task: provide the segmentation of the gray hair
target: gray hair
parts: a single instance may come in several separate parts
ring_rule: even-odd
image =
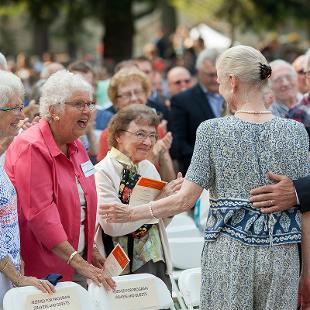
[[[23,100],[24,94],[24,87],[21,81],[21,79],[11,72],[0,70],[0,104],[1,106],[5,105],[15,96],[16,96],[22,100]]]
[[[49,107],[53,105],[59,105],[63,106],[67,99],[71,97],[75,91],[80,91],[88,93],[91,99],[93,95],[93,91],[92,87],[84,78],[77,74],[72,73],[66,70],[60,70],[50,76],[45,83],[42,88],[42,92],[40,100],[40,115],[45,118],[50,119]]]
[[[213,63],[215,63],[217,58],[219,54],[217,50],[215,49],[206,49],[202,51],[201,51],[198,56],[196,62],[196,66],[195,66],[197,70],[198,70],[202,69],[203,65],[206,60],[208,60]]]
[[[8,69],[8,67],[6,59],[4,55],[0,52],[0,70],[3,70],[7,71]]]
[[[310,47],[305,54],[304,64],[303,69],[304,67],[304,71],[308,71],[310,68]]]
[[[292,74],[296,76],[297,78],[297,74],[293,66],[293,65],[286,61],[281,59],[277,59],[275,60],[271,62],[270,61],[270,65],[272,69],[273,70],[274,70],[280,67],[286,67],[291,70]]]
[[[63,70],[66,68],[61,64],[56,62],[52,62],[44,66],[41,72],[40,77],[41,79],[45,79],[45,80],[49,78],[52,74],[57,72],[58,71]]]
[[[262,71],[261,66],[267,66],[271,70],[266,59],[259,51],[254,48],[249,46],[240,45],[230,48],[221,54],[218,59],[216,65],[217,69],[219,69],[227,76],[231,74],[237,77],[241,81],[247,84],[255,85],[260,87],[264,87],[268,85],[268,80],[267,76],[262,79]]]

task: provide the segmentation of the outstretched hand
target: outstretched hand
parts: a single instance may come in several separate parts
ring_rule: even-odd
[[[103,217],[108,223],[126,223],[131,221],[131,214],[129,206],[124,204],[116,203],[109,203],[99,206],[99,212],[98,210],[99,215]]]
[[[164,187],[156,198],[155,200],[161,199],[177,193],[180,189],[184,180],[184,179],[181,172],[178,172],[177,178],[174,180],[173,180],[166,184],[166,186]]]
[[[251,190],[250,194],[251,194],[250,200],[253,204],[253,208],[260,208],[263,213],[272,213],[286,210],[293,207],[297,204],[297,199],[294,185],[292,181],[289,177],[282,175],[278,175],[268,171],[268,176],[270,180],[274,182],[274,184],[264,186]]]

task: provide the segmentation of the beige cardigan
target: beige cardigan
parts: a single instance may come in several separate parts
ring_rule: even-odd
[[[110,156],[110,152],[109,151],[105,158],[98,163],[95,167],[96,170],[95,177],[98,200],[98,207],[105,203],[111,203],[113,202],[122,203],[118,197],[120,182],[120,178],[122,173],[123,167],[117,160]],[[122,236],[133,232],[143,225],[147,221],[143,220],[133,222],[123,223],[107,223],[102,217],[97,214],[97,229],[95,239],[95,244],[102,255],[106,256],[102,240],[102,233],[101,229],[103,229],[105,233],[113,237]],[[159,219],[159,231],[166,263],[166,271],[169,275],[172,270],[171,258],[166,231],[166,226],[170,223],[171,219]],[[160,176],[155,167],[149,160],[143,160],[138,165],[138,173],[142,176],[154,179],[160,179]]]

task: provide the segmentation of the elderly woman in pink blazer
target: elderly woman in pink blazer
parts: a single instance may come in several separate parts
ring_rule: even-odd
[[[92,88],[82,77],[63,70],[52,75],[43,86],[40,102],[40,113],[43,118],[38,124],[33,126],[17,137],[8,150],[6,156],[5,168],[17,191],[21,239],[21,252],[25,262],[25,274],[41,277],[54,272],[63,275],[64,280],[72,280],[86,287],[86,279],[89,278],[99,285],[114,288],[114,282],[105,275],[103,268],[104,260],[94,246],[94,239],[97,199],[93,173],[94,169],[83,146],[78,138],[84,134],[94,108]]]

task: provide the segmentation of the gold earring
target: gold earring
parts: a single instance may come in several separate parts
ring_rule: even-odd
[[[59,116],[54,116],[54,118],[52,118],[56,121],[59,121],[60,120]]]

